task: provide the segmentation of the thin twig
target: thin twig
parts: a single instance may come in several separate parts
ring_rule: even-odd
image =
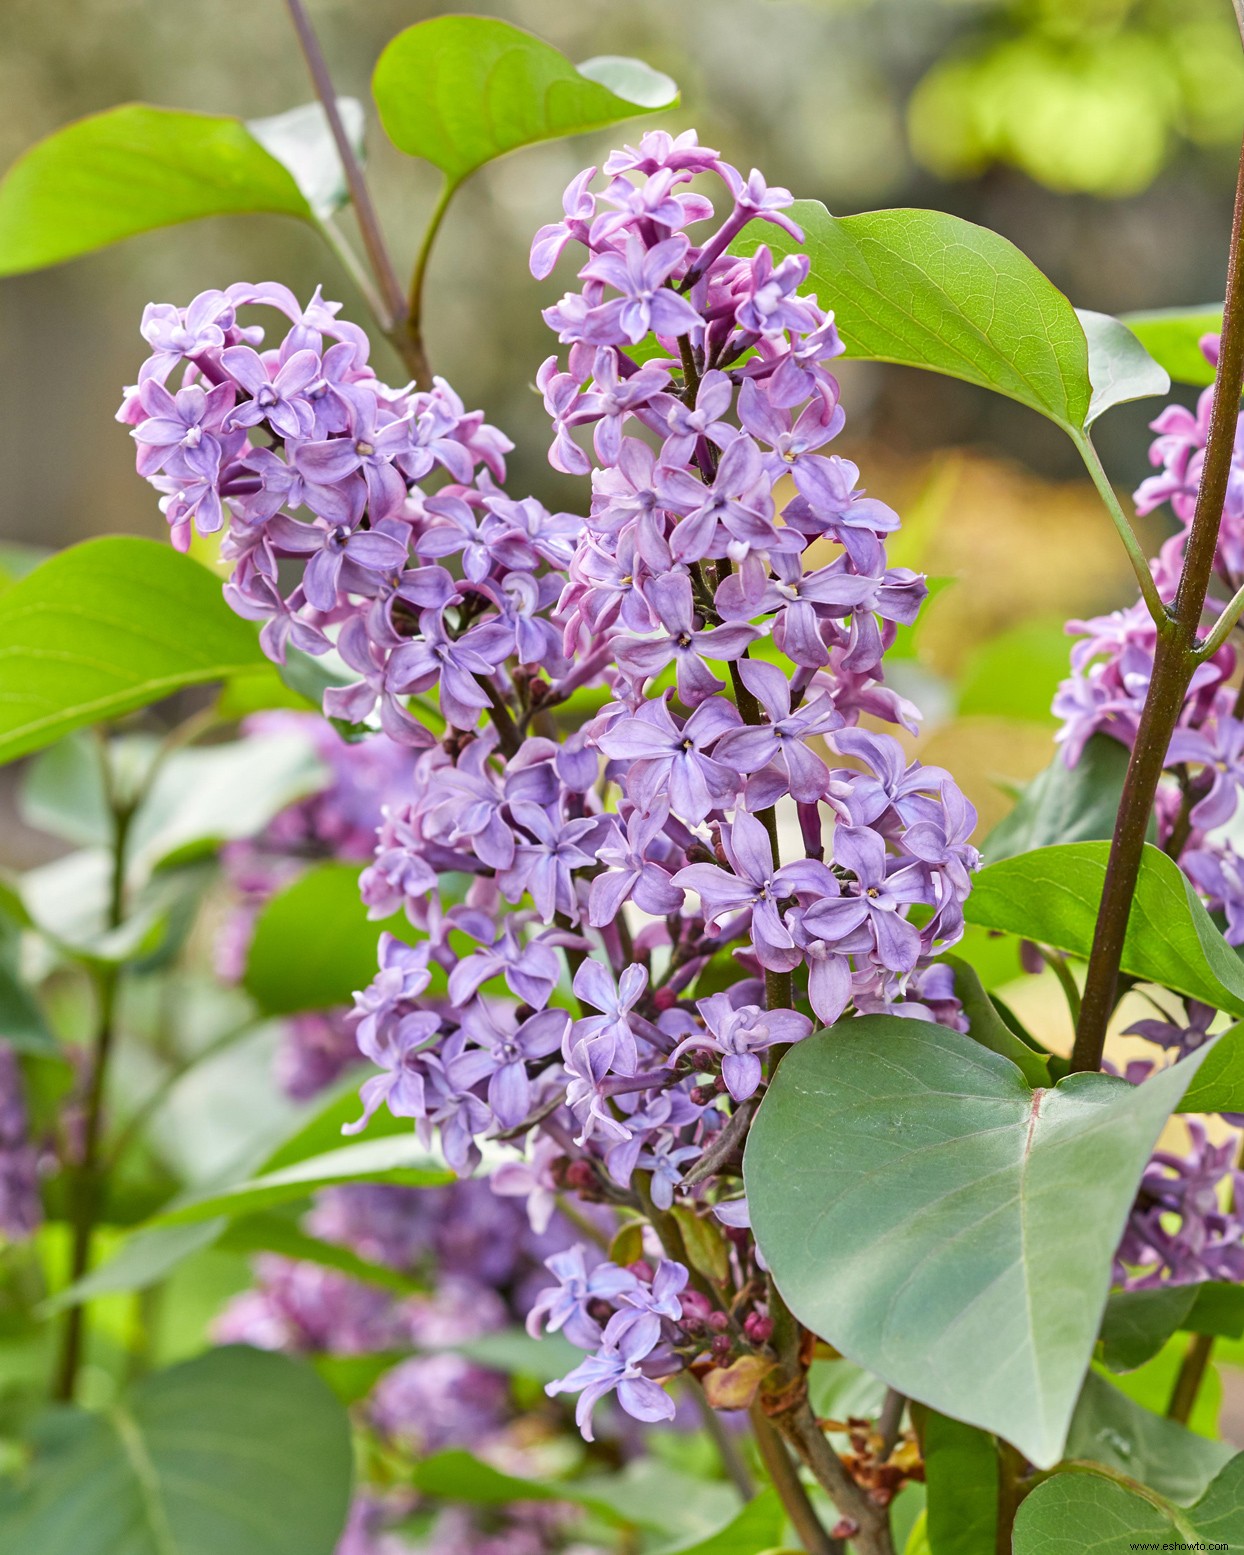
[[[751,1501],[756,1496],[756,1488],[737,1441],[724,1424],[720,1414],[709,1401],[701,1383],[693,1374],[688,1372],[686,1376],[688,1389],[701,1416],[704,1428],[712,1441],[727,1475],[744,1503]]]
[[[405,300],[362,169],[341,119],[332,78],[317,37],[301,0],[285,0],[292,23],[318,98],[322,106],[341,161],[362,239],[384,303],[392,321],[390,331],[405,318]]]

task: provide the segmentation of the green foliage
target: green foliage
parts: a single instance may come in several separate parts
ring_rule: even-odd
[[[262,659],[254,629],[234,615],[221,598],[219,581],[198,564],[161,543],[130,537],[106,537],[81,543],[50,558],[5,592],[0,628],[0,762],[44,747],[76,728],[113,719],[189,686],[220,680],[255,667]]]
[[[1092,314],[1088,331],[1064,295],[1010,241],[985,228],[941,212],[915,209],[884,210],[836,219],[817,201],[796,201],[791,213],[806,234],[803,246],[779,232],[747,239],[737,247],[747,253],[763,242],[780,254],[805,249],[811,261],[810,285],[834,312],[848,355],[928,369],[1004,394],[1047,416],[1077,440],[1108,406],[1162,391],[1163,373],[1119,321]]]
[[[362,1140],[278,1169],[266,1171],[233,1184],[188,1195],[161,1212],[156,1223],[165,1226],[180,1226],[221,1216],[235,1218],[301,1199],[319,1189],[351,1182],[394,1183],[409,1186],[435,1186],[453,1181],[454,1174],[420,1145],[412,1129],[401,1135]]]
[[[292,173],[238,120],[130,103],[71,123],[26,151],[0,181],[0,275],[15,274],[55,265],[143,232],[212,215],[268,211],[311,220],[312,210]]]
[[[0,1486],[0,1548],[49,1555],[274,1555],[331,1555],[345,1519],[351,1484],[351,1447],[346,1415],[325,1385],[305,1365],[275,1354],[242,1347],[219,1349],[142,1381],[126,1399],[100,1414],[60,1406],[37,1417],[28,1434],[29,1463]]]
[[[1161,310],[1125,315],[1124,321],[1149,352],[1167,371],[1174,381],[1204,388],[1214,381],[1215,371],[1199,347],[1199,340],[1206,334],[1221,332],[1223,311],[1221,303],[1198,308]]]
[[[1032,1087],[1049,1085],[1051,1081],[1048,1058],[1032,1048],[1012,1030],[987,992],[974,968],[954,955],[942,958],[954,969],[955,992],[962,1005],[972,1040],[1008,1059],[1017,1066]]]
[[[1113,1292],[1106,1304],[1100,1335],[1102,1361],[1114,1372],[1125,1372],[1139,1367],[1156,1355],[1174,1332],[1183,1327],[1196,1299],[1198,1289],[1194,1284],[1142,1290]]]
[[[493,18],[443,15],[408,27],[387,45],[376,66],[372,87],[384,128],[398,149],[438,166],[451,190],[485,163],[521,147],[610,125],[677,102],[677,89],[673,81],[635,60],[604,58],[577,67],[555,49],[525,31]]]
[[[689,1543],[679,1543],[668,1550],[667,1555],[753,1555],[777,1545],[787,1520],[775,1490],[764,1490],[744,1506],[730,1522],[705,1538]]]
[[[928,1544],[937,1555],[995,1555],[999,1476],[998,1452],[994,1439],[983,1431],[930,1410],[922,1410],[922,1434],[927,1488],[926,1531]]]
[[[1157,848],[1147,844],[1121,960],[1122,972],[1234,1014],[1244,1016],[1244,965],[1222,936],[1179,867]],[[1080,957],[1088,957],[1098,913],[1109,848],[1105,842],[1086,842],[1044,847],[990,864],[977,875],[965,909],[968,920],[980,926],[1020,935]]]
[[[376,973],[376,946],[380,932],[387,929],[401,937],[413,932],[403,916],[381,923],[370,920],[358,894],[358,865],[333,862],[316,866],[272,898],[259,917],[248,958],[244,985],[265,1015],[281,1015],[348,1004],[354,992],[368,985]]]
[[[1140,1405],[1095,1372],[1089,1372],[1068,1437],[1066,1457],[1096,1462],[1131,1476],[1159,1493],[1178,1501],[1191,1501],[1201,1494],[1233,1455],[1232,1447],[1210,1440]]]
[[[972,654],[960,680],[957,710],[961,716],[987,716],[1017,719],[1054,726],[1050,703],[1060,681],[1068,675],[1067,637],[1061,621],[1026,621],[990,639]]]
[[[1087,339],[1092,395],[1085,425],[1090,424],[1115,405],[1143,398],[1165,395],[1172,385],[1168,372],[1150,353],[1141,339],[1122,320],[1090,310],[1077,309],[1077,314]]]
[[[1111,838],[1130,754],[1121,743],[1103,734],[1092,735],[1075,767],[1068,767],[1061,753],[1025,787],[1012,811],[992,830],[982,844],[982,855],[987,865],[1057,844],[1105,840]]]
[[[1011,1441],[1040,1467],[1058,1461],[1092,1351],[1110,1285],[1112,1255],[1157,1136],[1198,1068],[1200,1053],[1136,1088],[1102,1075],[1071,1075],[1054,1088],[1032,1091],[1016,1066],[960,1034],[928,1024],[872,1015],[809,1038],[787,1054],[754,1121],[745,1156],[745,1180],[758,1242],[792,1310],[814,1332],[909,1396]]]
[[[1190,1506],[1182,1506],[1129,1479],[1091,1472],[1061,1472],[1037,1487],[1022,1503],[1014,1526],[1014,1555],[1113,1555],[1130,1547],[1235,1547],[1244,1542],[1244,1454],[1231,1460],[1200,1499]]]

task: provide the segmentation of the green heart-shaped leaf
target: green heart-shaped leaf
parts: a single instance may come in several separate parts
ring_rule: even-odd
[[[260,914],[248,956],[244,985],[266,1015],[279,1015],[348,1004],[355,991],[368,985],[377,972],[377,939],[386,927],[402,937],[405,919],[379,923],[369,919],[358,892],[358,865],[334,862],[316,866],[273,897]]]
[[[487,162],[526,145],[601,128],[678,102],[676,83],[638,61],[606,56],[577,67],[557,50],[525,31],[493,18],[444,15],[413,25],[394,38],[381,54],[373,78],[373,91],[385,132],[400,150],[428,161],[442,170],[451,189]]]
[[[1036,1487],[1021,1505],[1014,1527],[1013,1555],[1117,1555],[1130,1549],[1235,1549],[1244,1544],[1244,1456],[1233,1457],[1194,1506],[1183,1507],[1124,1476],[1093,1472],[1089,1465],[1079,1472],[1058,1474]]]
[[[1092,735],[1075,767],[1068,767],[1061,753],[1024,788],[1011,812],[989,833],[982,845],[982,855],[988,864],[1048,846],[1090,840],[1107,840],[1112,836],[1130,753],[1121,743],[1103,734]]]
[[[272,212],[312,220],[312,209],[291,172],[269,153],[239,119],[178,111],[141,104],[127,104],[71,123],[27,150],[0,180],[0,275],[19,274],[60,263],[147,231],[218,214]]]
[[[142,1381],[124,1401],[96,1414],[63,1406],[37,1417],[28,1435],[30,1462],[0,1484],[0,1549],[52,1555],[332,1555],[345,1520],[353,1474],[347,1414],[312,1369],[287,1357],[241,1346],[218,1349]]]
[[[757,1241],[789,1306],[805,1325],[895,1388],[939,1411],[1005,1437],[1040,1467],[1058,1461],[1094,1345],[1110,1284],[1112,1260],[1141,1176],[1165,1121],[1195,1074],[1203,1052],[1160,1072],[1139,1088],[1100,1074],[1073,1074],[1052,1089],[1031,1089],[1015,1065],[958,1033],[927,1023],[874,1015],[844,1022],[796,1046],[785,1056],[753,1123],[745,1155],[745,1182]]]

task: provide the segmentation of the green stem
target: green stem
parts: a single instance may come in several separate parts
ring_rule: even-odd
[[[1158,624],[1153,672],[1127,772],[1112,841],[1071,1062],[1071,1071],[1095,1071],[1100,1068],[1108,1023],[1116,1002],[1120,964],[1131,906],[1140,871],[1147,828],[1170,744],[1198,658],[1197,635],[1211,577],[1230,470],[1244,373],[1244,151],[1242,147],[1236,191],[1219,362],[1204,463],[1175,600]]]
[[[420,243],[415,262],[402,326],[406,342],[406,349],[417,387],[425,390],[431,387],[431,374],[423,338],[423,297],[428,266],[433,246],[457,185],[446,178]]]
[[[1166,608],[1156,587],[1147,558],[1115,493],[1088,432],[1073,435],[1073,440],[1122,541],[1150,614],[1160,628],[1164,628],[1166,621]]]
[[[386,333],[414,374],[416,368],[403,349],[403,335],[400,327],[405,315],[405,300],[361,166],[347,135],[338,108],[336,93],[324,55],[301,0],[286,0],[292,24],[341,161],[362,240],[386,310],[391,321]]]
[[[756,1488],[737,1441],[724,1426],[720,1414],[710,1403],[699,1380],[692,1373],[685,1373],[688,1388],[699,1412],[706,1432],[713,1443],[723,1467],[742,1501],[746,1503],[755,1498]]]
[[[107,1074],[115,1038],[117,1001],[121,976],[121,966],[109,963],[100,968],[96,980],[98,1008],[85,1111],[81,1160],[69,1182],[69,1214],[71,1225],[70,1285],[76,1285],[89,1271],[93,1240],[107,1174],[100,1161],[100,1153]],[[107,925],[111,931],[120,927],[125,915],[126,844],[135,807],[132,801],[119,801],[113,793],[105,751],[105,775],[113,816],[113,861]],[[76,1302],[66,1314],[54,1388],[55,1398],[68,1402],[74,1399],[85,1343],[85,1306]]]
[[[1209,1334],[1195,1334],[1191,1340],[1180,1367],[1166,1412],[1167,1417],[1183,1425],[1188,1424],[1209,1364],[1214,1343],[1214,1336]]]
[[[1081,995],[1065,957],[1059,951],[1048,951],[1042,947],[1038,947],[1041,957],[1049,969],[1053,972],[1061,987],[1068,1006],[1073,1027],[1078,1024],[1081,1008]]]
[[[1014,1525],[1019,1507],[1024,1497],[1033,1486],[1027,1478],[1028,1463],[1020,1452],[1002,1439],[997,1438],[998,1473],[998,1515],[995,1533],[996,1555],[1011,1555]]]
[[[1244,610],[1244,586],[1241,586],[1224,607],[1208,635],[1195,651],[1198,659],[1202,661],[1211,658],[1225,642],[1230,632],[1238,622]]]

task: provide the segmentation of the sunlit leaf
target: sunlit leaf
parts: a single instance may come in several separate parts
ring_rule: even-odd
[[[0,618],[0,761],[7,761],[49,744],[76,728],[118,717],[191,685],[220,680],[255,667],[263,659],[253,628],[232,613],[221,596],[219,582],[203,567],[164,544],[132,537],[104,537],[79,544],[50,558],[5,593]]]
[[[60,263],[140,233],[212,215],[251,212],[273,212],[309,219],[312,212],[294,177],[238,120],[130,103],[71,123],[25,151],[0,182],[0,274],[16,274]]]
[[[390,42],[378,60],[372,86],[384,128],[398,149],[438,166],[453,187],[484,164],[522,146],[607,126],[677,102],[676,84],[638,61],[609,57],[589,61],[582,70],[554,48],[529,33],[495,18],[444,15],[410,26]]]
[[[1179,867],[1157,848],[1147,844],[1121,958],[1121,971],[1237,1015],[1244,1015],[1244,963],[1222,936]],[[1106,842],[1084,842],[1042,848],[991,864],[977,874],[965,911],[971,923],[1016,934],[1086,959],[1090,952],[1100,904],[1109,848]]]
[[[1204,335],[1221,333],[1223,310],[1221,303],[1197,308],[1160,310],[1122,315],[1122,321],[1176,382],[1201,387],[1208,386],[1214,381],[1215,369],[1206,358],[1198,343]]]

